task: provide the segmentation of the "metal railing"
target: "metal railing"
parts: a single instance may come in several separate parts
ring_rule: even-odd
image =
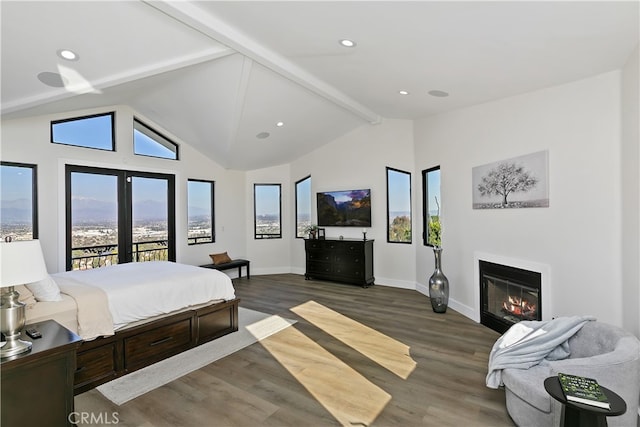
[[[256,233],[255,235],[255,239],[271,239],[282,238],[282,234],[280,233]]]
[[[188,243],[189,245],[201,243],[209,243],[213,242],[213,236],[209,235],[205,236],[200,236],[188,237]]]
[[[89,246],[72,248],[72,270],[81,270],[97,268],[118,264],[119,260],[118,245],[105,245]],[[168,260],[168,244],[167,240],[157,240],[155,241],[137,242],[132,244],[132,262],[158,261]]]

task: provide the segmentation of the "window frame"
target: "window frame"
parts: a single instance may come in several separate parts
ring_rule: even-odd
[[[282,239],[282,185],[278,183],[254,183],[254,204],[254,240],[277,239]],[[262,233],[258,234],[258,230],[257,228],[258,224],[257,217],[257,194],[256,189],[259,187],[273,187],[278,187],[279,198],[279,210],[278,214],[279,226],[279,234],[266,234]]]
[[[307,176],[295,182],[295,238],[301,238],[303,239],[309,235],[306,233],[302,232],[302,235],[299,235],[298,208],[298,186],[308,180],[309,180],[309,227],[313,223],[311,220],[311,212],[313,205],[313,199],[311,193],[311,175],[307,175]]]
[[[434,245],[429,242],[430,238],[429,233],[429,217],[430,219],[429,210],[430,206],[429,205],[428,178],[428,174],[434,172],[438,171],[439,174],[442,168],[438,165],[433,167],[426,169],[422,171],[422,175],[423,209],[423,217],[422,221],[423,225],[423,245],[425,246],[434,247]],[[439,216],[439,221],[441,225],[440,218],[440,206],[438,206]],[[442,238],[442,230],[441,232],[440,239]],[[440,189],[439,187],[439,194],[441,197]]]
[[[94,114],[90,115],[75,117],[57,120],[52,120],[50,123],[50,142],[54,144],[72,147],[76,147],[104,151],[116,152],[115,122],[115,112],[111,110],[111,112]],[[54,126],[59,124],[95,118],[105,116],[110,116],[111,138],[111,148],[106,148],[94,147],[83,145],[73,144],[57,141],[54,140]]]
[[[79,173],[115,176],[117,180],[117,195],[118,251],[118,264],[133,262],[133,254],[131,249],[133,245],[132,202],[132,179],[137,178],[166,179],[168,186],[167,202],[168,206],[167,219],[167,260],[176,262],[175,201],[175,175],[171,174],[126,170],[70,164],[65,164],[65,232],[66,236],[65,251],[65,268],[68,272],[73,269],[73,259],[72,254],[73,250],[72,215],[72,173]],[[120,253],[121,247],[124,252]]]
[[[189,178],[187,181],[187,245],[197,245],[202,244],[215,243],[216,239],[215,224],[215,199],[214,201],[215,193],[215,181],[209,180],[198,179]],[[210,208],[211,226],[211,240],[206,241],[198,242],[198,237],[195,238],[195,242],[190,242],[191,238],[189,236],[189,199],[190,195],[189,190],[189,183],[193,182],[200,183],[205,183],[210,184],[210,188],[211,204]]]
[[[178,161],[180,160],[179,153],[179,145],[172,140],[134,116],[132,127],[133,154],[137,156],[141,156],[161,159]],[[162,146],[170,150],[174,149],[175,158],[146,154],[136,153],[136,138],[135,133],[136,131],[140,132],[152,140],[157,144]],[[148,133],[136,128],[136,123],[144,128]],[[166,144],[157,140],[156,137],[162,139]]]
[[[386,167],[386,180],[387,202],[386,210],[387,224],[387,242],[389,243],[412,244],[413,237],[412,220],[412,198],[411,177],[411,173],[406,171],[390,167]],[[390,231],[391,231],[390,207],[389,176],[390,172],[407,175],[408,180],[409,216],[410,233],[410,237],[408,241],[396,240],[392,240]]]
[[[32,239],[38,239],[39,232],[38,227],[38,193],[37,186],[38,176],[37,172],[38,166],[37,164],[24,163],[16,162],[4,161],[0,161],[0,167],[4,166],[11,167],[16,167],[28,169],[31,169],[31,177],[32,181],[31,185],[32,191],[31,195],[32,199],[32,213],[31,217],[32,223]],[[3,239],[11,236],[2,236]]]

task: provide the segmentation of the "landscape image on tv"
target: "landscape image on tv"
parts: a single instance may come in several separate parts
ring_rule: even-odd
[[[370,189],[364,189],[362,190],[356,190],[325,192],[321,192],[317,193],[317,204],[318,226],[338,226],[371,227],[371,206]]]

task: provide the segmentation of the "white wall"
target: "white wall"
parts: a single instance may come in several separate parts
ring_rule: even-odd
[[[415,192],[420,184],[420,179],[413,171],[413,134],[411,121],[388,119],[377,125],[365,125],[351,132],[299,159],[291,164],[291,201],[295,200],[295,182],[311,174],[312,212],[312,222],[317,222],[315,193],[319,191],[328,191],[370,188],[372,205],[372,226],[367,233],[367,239],[374,239],[374,273],[377,284],[415,289],[415,246],[419,243],[420,236],[418,231],[420,222],[419,213]],[[387,243],[386,224],[386,166],[412,172],[413,208],[413,244]],[[293,271],[300,274],[304,273],[305,263],[304,240],[293,238],[291,256]],[[326,237],[362,238],[362,227],[326,227]],[[291,212],[292,219],[296,208],[292,205]]]
[[[620,260],[621,255],[620,130],[620,72],[611,72],[596,77],[422,119],[415,122],[415,171],[440,164],[443,232],[443,269],[451,284],[451,307],[471,317],[479,303],[476,298],[478,284],[474,279],[474,252],[479,251],[549,265],[551,294],[542,297],[551,299],[550,312],[543,313],[544,318],[589,313],[604,321],[619,325],[623,322],[620,307],[622,295]],[[493,210],[473,210],[471,172],[473,167],[542,150],[549,150],[550,204],[548,208]],[[417,279],[424,287],[433,268],[433,255],[428,248],[417,246]]]
[[[226,170],[156,124],[139,115],[137,117],[180,144],[180,161],[174,161],[133,155],[132,119],[133,111],[125,106],[79,111],[23,119],[3,120],[1,133],[2,141],[1,157],[3,161],[38,164],[38,193],[39,235],[49,272],[65,271],[65,247],[64,164],[78,164],[101,167],[176,174],[176,217],[177,261],[189,264],[198,265],[210,262],[208,254],[227,250],[239,257],[246,254],[246,229],[244,219],[245,206],[244,191],[244,173]],[[50,121],[115,110],[116,152],[82,148],[50,143]],[[216,243],[187,246],[187,230],[187,178],[215,180],[216,225],[217,235]]]
[[[640,337],[640,122],[640,87],[639,83],[640,69],[639,64],[640,58],[638,45],[623,69],[621,90],[622,98],[622,138],[621,159],[622,209],[622,271],[623,295],[622,302],[623,326]]]

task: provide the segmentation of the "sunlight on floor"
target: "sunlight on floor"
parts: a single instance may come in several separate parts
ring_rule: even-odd
[[[314,301],[309,301],[290,310],[330,335],[402,378],[407,379],[416,366],[416,362],[410,357],[410,347],[394,339],[326,307]]]
[[[293,327],[289,327],[259,342],[309,391],[309,393],[344,426],[370,425],[377,417],[391,399],[390,395],[312,340]]]
[[[391,396],[338,358],[295,328],[287,328],[259,342],[308,390],[308,392],[342,424],[350,426],[371,424],[390,401]],[[314,301],[309,301],[290,310],[310,323],[403,379],[407,379],[416,366],[416,362],[410,357],[410,348],[398,341]]]

